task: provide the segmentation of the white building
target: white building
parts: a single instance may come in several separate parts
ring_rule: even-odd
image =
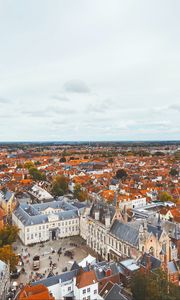
[[[33,187],[28,191],[31,196],[32,194],[32,196],[40,201],[49,201],[53,199],[53,196],[44,189],[41,187],[37,185],[33,185],[35,186],[31,186]]]
[[[9,266],[7,264],[0,260],[0,299],[2,300],[6,300],[6,296],[7,296],[10,285],[10,277]]]
[[[136,197],[133,199],[131,199],[119,202],[119,206],[122,210],[124,207],[125,205],[126,207],[127,208],[141,208],[145,206],[146,206],[147,202],[146,201],[146,197],[136,196],[138,197]]]
[[[12,217],[12,222],[17,225],[20,229],[19,236],[24,245],[27,245],[44,241],[71,236],[80,235],[80,215],[83,210],[85,205],[77,201],[73,202],[64,197],[60,197],[58,201],[53,201],[40,204],[22,204],[13,212]]]

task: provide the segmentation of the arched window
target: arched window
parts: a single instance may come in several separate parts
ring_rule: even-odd
[[[149,254],[154,255],[154,248],[151,246],[149,250]]]

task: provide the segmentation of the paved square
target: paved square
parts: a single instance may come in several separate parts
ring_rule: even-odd
[[[14,279],[11,281],[17,281],[19,285],[20,283],[24,284],[32,280],[38,280],[42,278],[46,278],[51,270],[54,275],[62,273],[63,269],[67,267],[67,270],[70,270],[72,265],[74,261],[79,262],[83,260],[88,254],[95,256],[90,249],[86,246],[84,241],[79,237],[69,237],[67,238],[45,242],[43,247],[39,244],[32,246],[23,246],[20,241],[14,243],[13,247],[17,247],[15,252],[21,255],[24,265],[25,273],[21,273],[18,279]],[[40,256],[40,268],[37,272],[33,270],[33,258],[36,254]],[[68,250],[73,253],[73,259],[63,255]],[[62,248],[62,254],[59,256],[58,252],[59,248]],[[55,268],[52,268],[52,265],[50,267],[50,261],[53,264],[57,264]]]

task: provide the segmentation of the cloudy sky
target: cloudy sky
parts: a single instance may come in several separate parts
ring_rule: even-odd
[[[169,140],[180,139],[180,0],[47,0],[0,0],[0,141],[18,141],[27,140],[40,141],[57,140]]]

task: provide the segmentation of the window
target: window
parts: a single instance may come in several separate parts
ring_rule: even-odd
[[[71,286],[69,286],[68,289],[68,291],[71,291]]]
[[[83,289],[82,293],[85,294],[86,293],[86,289]]]
[[[89,297],[88,295],[87,300],[90,300],[90,296]]]
[[[29,232],[29,228],[27,228],[27,232]]]
[[[87,292],[89,293],[90,292],[90,288],[87,288]]]
[[[41,230],[41,226],[39,226],[39,230]]]
[[[97,294],[97,290],[94,290],[94,294]]]

